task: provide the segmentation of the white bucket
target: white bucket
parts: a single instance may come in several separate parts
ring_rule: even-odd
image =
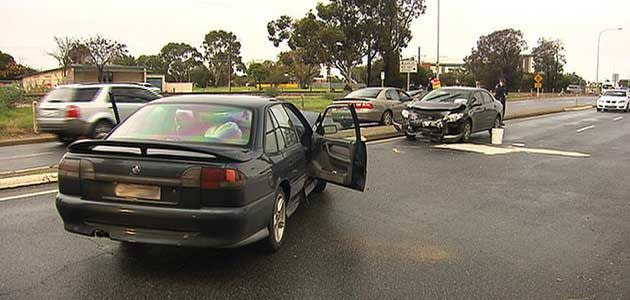
[[[503,140],[504,130],[503,128],[492,128],[491,133],[491,143],[494,145],[501,145]]]

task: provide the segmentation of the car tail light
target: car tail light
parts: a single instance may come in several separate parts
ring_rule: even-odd
[[[67,105],[66,116],[68,118],[79,118],[80,116],[80,110],[78,106],[74,105],[69,105],[68,107]]]
[[[358,102],[360,103],[356,103],[355,106],[356,109],[373,109],[374,106],[373,105],[371,102]]]
[[[80,159],[80,178],[83,179],[95,180],[95,175],[94,164],[90,161],[82,159],[81,161]]]
[[[58,168],[59,177],[72,178],[78,179],[80,174],[80,163],[81,161],[77,159],[63,159],[59,165]]]
[[[201,187],[204,189],[216,189],[228,187],[237,187],[243,184],[245,179],[245,175],[241,172],[237,170],[225,168],[203,168],[201,171]]]

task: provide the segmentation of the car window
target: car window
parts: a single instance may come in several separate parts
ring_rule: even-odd
[[[290,109],[286,107],[285,108],[285,109],[292,123],[297,130],[300,135],[304,133],[306,129],[305,128],[305,124],[303,124],[301,119]]]
[[[270,108],[271,112],[275,117],[285,142],[285,146],[288,147],[293,145],[299,143],[299,140],[295,129],[292,122],[283,105],[275,105]]]
[[[101,88],[58,88],[53,90],[45,97],[44,102],[89,102],[93,100],[96,96],[100,89]]]
[[[276,133],[278,130],[277,126],[274,126],[273,116],[267,111],[265,114],[266,123],[265,121],[265,140],[264,151],[269,154],[277,153],[279,151],[277,138]]]
[[[114,96],[116,103],[141,103],[145,102],[138,98],[138,97],[135,91],[138,90],[134,88],[120,87],[113,87],[111,90],[111,94]]]
[[[164,103],[160,104],[144,106],[115,129],[108,139],[123,139],[169,141],[189,143],[216,144],[234,146],[244,146],[249,144],[252,130],[253,114],[251,110],[239,107],[202,104]]]
[[[399,94],[398,94],[396,90],[392,89],[388,89],[386,93],[386,99],[389,100],[393,100],[397,101],[400,100]]]
[[[491,104],[493,101],[493,99],[491,95],[486,92],[484,92],[482,93],[483,103],[486,104]]]
[[[475,92],[472,96],[471,100],[471,104],[478,103],[482,104],[483,103],[483,99],[480,93],[479,92]]]
[[[399,98],[402,99],[409,98],[412,97],[405,92],[401,90],[397,90]]]

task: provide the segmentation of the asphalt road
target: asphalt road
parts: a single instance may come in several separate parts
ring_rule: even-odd
[[[54,142],[50,143],[45,143],[4,147],[0,147],[0,172],[47,166],[58,163],[65,152],[66,147],[61,143]],[[571,98],[555,99],[551,99],[516,101],[508,103],[507,114],[530,111],[534,111],[547,108],[570,107],[575,106],[576,100]],[[590,104],[594,103],[594,98],[590,97],[578,97],[577,100],[578,105]],[[309,121],[314,123],[318,114],[311,112],[304,113]]]
[[[83,237],[64,232],[54,206],[53,194],[3,201],[7,196],[54,189],[50,186],[0,192],[0,267],[0,298],[13,299],[403,299],[630,299],[630,200],[627,179],[630,162],[630,115],[581,111],[507,122],[506,141],[531,147],[580,152],[592,155],[588,158],[522,153],[495,155],[436,149],[423,140],[412,142],[400,138],[368,145],[369,170],[367,191],[362,193],[331,186],[322,195],[312,195],[288,222],[284,247],[274,255],[260,254],[256,245],[234,250],[217,250],[151,246],[133,250],[109,240]],[[474,143],[487,143],[490,135],[483,133],[474,136]]]

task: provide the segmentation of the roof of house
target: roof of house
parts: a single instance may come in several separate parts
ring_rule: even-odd
[[[144,72],[145,68],[141,66],[135,66],[113,65],[106,65],[104,70],[108,72]],[[84,71],[97,69],[94,65],[90,64],[73,64],[67,67],[72,68],[76,70],[80,70]],[[43,74],[51,72],[55,72],[63,69],[61,66],[56,68],[50,69],[23,75],[17,78],[20,79],[31,76]]]

